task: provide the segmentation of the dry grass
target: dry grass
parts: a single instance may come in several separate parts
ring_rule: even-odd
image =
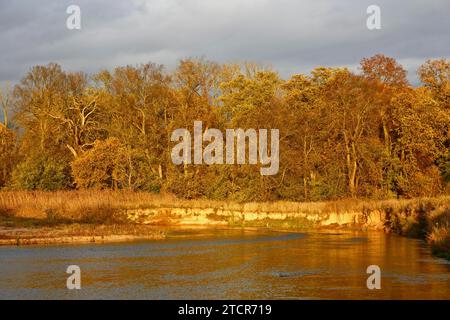
[[[450,260],[450,224],[445,226],[435,226],[430,233],[427,238],[428,241],[434,253],[439,256]]]
[[[0,192],[0,215],[12,215],[18,217],[45,219],[53,219],[64,218],[74,220],[81,220],[84,218],[89,218],[89,215],[111,214],[118,210],[131,207],[144,207],[148,205],[154,206],[163,203],[171,203],[177,200],[171,196],[163,196],[147,193],[100,191],[64,191],[50,192],[36,191],[32,192],[20,191],[17,192],[11,191]]]
[[[131,224],[123,220],[120,210],[131,205],[145,205],[145,203],[156,203],[163,200],[162,196],[157,198],[151,194],[127,193],[77,191],[77,192],[64,191],[58,192],[9,192],[0,192],[0,245],[22,244],[80,243],[91,242],[107,242],[130,241],[140,239],[160,239],[164,237],[164,233],[150,226],[138,225]],[[165,197],[163,202],[170,201],[169,197]]]
[[[98,215],[112,215],[119,210],[126,209],[163,207],[198,208],[217,208],[253,212],[293,212],[318,213],[375,210],[384,210],[388,209],[398,212],[410,208],[416,208],[425,204],[436,208],[450,205],[450,195],[437,198],[428,198],[397,200],[384,200],[380,201],[374,200],[351,199],[323,202],[294,202],[282,201],[262,203],[242,203],[205,200],[183,200],[169,194],[158,194],[123,191],[66,191],[48,192],[36,191],[32,192],[22,191],[2,191],[0,195],[0,215],[12,215],[20,217],[37,218],[64,218],[73,220],[88,219]]]
[[[442,210],[436,210],[431,217],[431,229],[426,237],[429,244],[430,244],[433,251],[436,255],[443,257],[450,260],[450,207],[447,207]]]

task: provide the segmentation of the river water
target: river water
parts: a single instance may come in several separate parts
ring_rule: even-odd
[[[169,229],[167,240],[157,241],[111,244],[17,247],[0,247],[0,299],[201,299],[450,299],[450,262],[431,256],[429,248],[422,241],[374,232],[325,232],[287,233],[264,230],[218,229]],[[81,269],[81,290],[67,290],[65,269],[70,265],[78,265]],[[378,265],[381,269],[381,290],[367,290],[366,281],[368,277],[366,270],[369,265]]]

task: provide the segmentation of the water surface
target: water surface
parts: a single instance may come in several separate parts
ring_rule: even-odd
[[[0,299],[228,299],[450,299],[450,262],[431,256],[428,248],[422,241],[374,232],[322,232],[286,233],[263,230],[256,231],[237,229],[170,229],[166,240],[134,243],[21,247],[0,247]],[[70,265],[79,265],[82,273],[82,290],[66,290],[66,268]],[[366,286],[366,268],[370,265],[378,265],[382,270],[381,290],[368,290]]]

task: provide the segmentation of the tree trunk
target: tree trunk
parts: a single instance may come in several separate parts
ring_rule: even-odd
[[[162,165],[160,164],[159,163],[158,168],[159,177],[162,181],[163,177],[163,174]]]
[[[386,152],[389,157],[390,157],[391,153],[391,147],[389,130],[385,119],[383,118],[382,122],[384,139]]]
[[[350,192],[352,197],[355,197],[356,193],[357,167],[357,162],[356,147],[354,143],[352,143],[352,163],[351,172],[349,178],[349,184]]]

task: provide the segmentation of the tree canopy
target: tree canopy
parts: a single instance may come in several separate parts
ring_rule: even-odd
[[[414,88],[408,83],[405,70],[395,59],[379,54],[361,61],[359,72],[352,72],[344,68],[317,67],[308,74],[298,74],[283,80],[276,71],[256,64],[221,64],[202,59],[183,59],[173,73],[166,72],[163,66],[151,63],[105,70],[92,75],[64,71],[57,63],[33,67],[13,89],[0,91],[1,122],[0,127],[0,188],[49,190],[77,188],[124,189],[158,192],[165,191],[187,198],[231,199],[241,201],[295,200],[308,201],[346,197],[380,198],[430,196],[450,192],[450,62],[445,59],[427,61],[417,70],[422,84]],[[202,121],[204,127],[222,130],[229,128],[280,129],[280,169],[276,176],[260,176],[258,165],[174,165],[171,161],[171,132],[178,128],[192,129],[194,121]]]

